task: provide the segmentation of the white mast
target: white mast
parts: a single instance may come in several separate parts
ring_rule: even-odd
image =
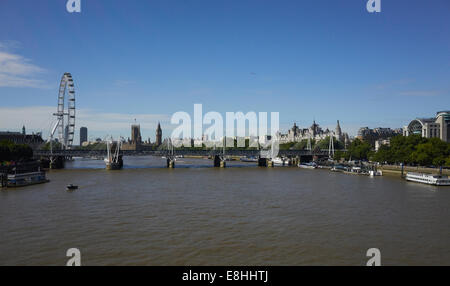
[[[329,159],[334,158],[335,153],[334,146],[334,133],[332,137],[330,134],[329,150]]]

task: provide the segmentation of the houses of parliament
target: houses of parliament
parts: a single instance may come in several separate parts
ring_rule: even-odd
[[[122,146],[123,150],[136,151],[148,151],[157,149],[158,147],[162,145],[162,131],[160,123],[159,122],[156,131],[156,141],[153,143],[151,143],[150,138],[148,141],[144,142],[141,135],[140,125],[134,123],[131,127],[131,136]]]

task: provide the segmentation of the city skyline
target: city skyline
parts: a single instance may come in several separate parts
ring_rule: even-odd
[[[94,138],[109,135],[128,137],[130,125],[136,120],[142,127],[142,136],[153,140],[159,120],[166,135],[175,127],[169,124],[171,115],[178,111],[192,112],[193,103],[203,103],[206,109],[221,113],[243,111],[280,112],[280,128],[284,133],[295,123],[300,126],[309,126],[314,119],[325,128],[334,128],[336,120],[340,120],[344,130],[354,137],[363,126],[401,128],[414,118],[432,116],[436,111],[449,109],[450,41],[447,36],[450,32],[450,20],[445,16],[450,6],[444,1],[435,1],[431,6],[419,1],[384,1],[382,13],[367,13],[364,1],[315,1],[311,3],[284,1],[284,5],[245,0],[238,5],[227,6],[224,2],[199,1],[182,5],[158,1],[143,3],[139,1],[84,1],[82,13],[67,14],[64,1],[31,2],[6,0],[0,3],[0,24],[11,28],[0,31],[0,130],[19,131],[24,124],[30,132],[42,132],[46,138],[55,119],[50,115],[56,111],[58,84],[62,72],[73,73],[77,95],[77,127],[86,126]],[[424,57],[423,50],[432,51]],[[75,144],[79,137],[78,129]]]

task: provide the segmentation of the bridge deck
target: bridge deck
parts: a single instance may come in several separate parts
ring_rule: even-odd
[[[59,150],[53,151],[53,156],[78,157],[106,156],[107,152],[106,150]],[[328,156],[328,150],[306,151],[308,150],[280,150],[278,156],[287,156],[291,157],[300,156]],[[222,155],[224,151],[218,150],[176,150],[174,155],[195,156],[207,156]],[[125,156],[144,156],[148,155],[157,156],[165,156],[169,154],[169,150],[147,151],[133,151],[125,150],[121,152]],[[227,150],[225,155],[232,156],[259,156],[262,152],[258,150],[241,150],[238,149],[234,150]],[[50,151],[39,150],[34,152],[34,156],[40,156],[47,157],[51,155]]]

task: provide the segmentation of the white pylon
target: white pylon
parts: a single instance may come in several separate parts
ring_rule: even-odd
[[[334,146],[334,132],[332,137],[330,134],[329,150],[329,158],[334,158],[335,153]]]
[[[307,146],[306,150],[311,151],[312,150],[311,141],[311,137],[309,133],[308,137]]]

